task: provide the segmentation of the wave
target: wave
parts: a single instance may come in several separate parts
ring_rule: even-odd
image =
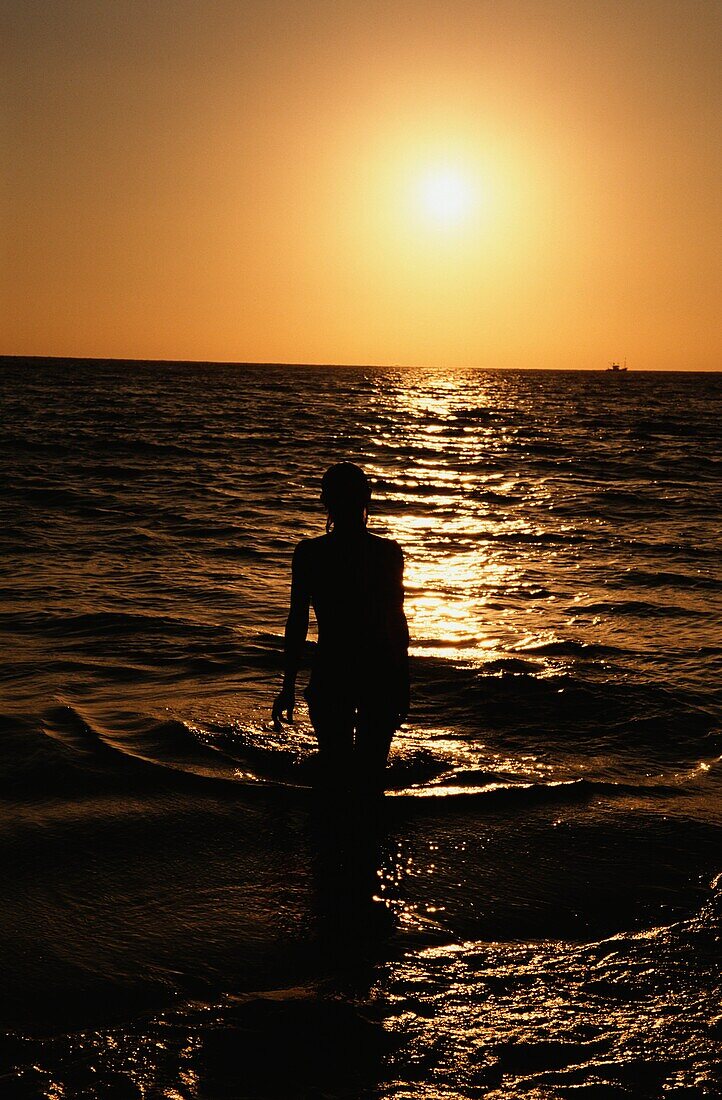
[[[528,544],[564,544],[573,545],[590,541],[588,534],[573,532],[527,531],[502,531],[498,532],[486,531],[481,535],[477,535],[476,540],[481,542],[517,544],[521,545]]]
[[[2,785],[8,797],[39,797],[48,800],[70,797],[87,788],[89,778],[97,792],[112,788],[211,790],[219,797],[262,797],[307,802],[317,782],[317,760],[313,738],[209,723],[202,727],[175,719],[162,720],[142,715],[115,715],[112,721],[66,703],[47,709],[38,729],[18,725],[15,743],[7,740]],[[635,781],[592,778],[526,780],[507,776],[498,764],[485,769],[454,766],[447,753],[428,750],[404,752],[403,742],[392,753],[386,779],[387,795],[398,812],[404,808],[428,812],[492,810],[545,803],[577,803],[603,798],[639,802],[674,799],[685,795],[700,777],[699,769]]]
[[[237,779],[237,763],[226,757],[222,750],[204,742],[183,721],[170,719],[163,721],[139,715],[120,716],[115,732],[108,723],[101,724],[71,705],[64,704],[47,711],[40,728],[44,734],[64,746],[82,754],[100,755],[115,762],[119,758],[129,765],[149,766],[153,769],[170,769],[194,777],[217,781]]]
[[[60,487],[49,485],[44,487],[25,486],[15,489],[16,495],[23,498],[27,505],[39,505],[61,509],[70,508],[76,512],[80,509],[85,509],[96,500],[102,500],[107,503],[111,500],[95,488],[85,487],[75,489],[66,486]]]
[[[423,809],[446,811],[452,802],[455,809],[463,812],[473,807],[482,808],[511,807],[552,803],[582,802],[601,797],[610,798],[674,798],[682,793],[678,787],[664,784],[632,784],[581,779],[527,783],[495,782],[476,787],[468,787],[453,783],[387,790],[387,795],[394,803],[423,803]],[[437,804],[434,808],[429,803]]]
[[[705,692],[674,689],[653,682],[619,679],[590,665],[587,677],[577,670],[551,675],[534,674],[522,668],[491,662],[488,673],[485,668],[464,667],[438,658],[423,657],[411,663],[415,720],[432,722],[441,714],[445,724],[453,724],[462,738],[466,729],[470,736],[508,740],[540,749],[574,740],[581,746],[606,745],[609,752],[664,753],[684,755],[719,743],[722,732],[722,695],[716,682],[711,682]],[[578,643],[552,642],[544,646],[547,656],[578,656]],[[529,659],[545,655],[534,649],[525,651]],[[584,646],[580,655],[592,656]]]
[[[219,626],[177,616],[170,616],[153,613],[114,611],[105,610],[81,613],[70,613],[38,611],[18,615],[0,612],[0,629],[5,624],[22,633],[35,633],[57,637],[87,636],[99,640],[118,635],[193,636],[204,634],[218,640]]]
[[[687,420],[680,420],[669,418],[660,418],[656,419],[641,419],[630,424],[627,430],[634,434],[680,436],[686,438],[705,438],[706,432],[697,425],[692,424]]]
[[[632,567],[613,577],[614,584],[626,587],[641,587],[662,588],[673,587],[692,590],[722,591],[722,580],[700,572],[694,573],[683,573],[667,571],[652,571],[637,567]]]
[[[561,639],[542,642],[532,642],[522,646],[515,647],[513,652],[541,656],[575,656],[584,657],[589,659],[621,654],[628,652],[619,647],[582,642],[570,639]]]
[[[581,613],[608,616],[627,616],[657,619],[707,617],[709,612],[700,608],[693,608],[667,603],[655,603],[639,600],[612,600],[588,604],[574,604],[568,609],[570,613],[577,615]]]

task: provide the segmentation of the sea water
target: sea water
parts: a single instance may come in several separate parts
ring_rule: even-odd
[[[306,367],[7,359],[0,365],[1,733],[3,888],[0,1094],[24,1096],[502,1096],[716,1096],[715,1048],[722,1030],[718,991],[722,673],[720,530],[722,382],[719,375]],[[320,809],[309,787],[315,739],[300,701],[293,726],[274,731],[268,712],[280,682],[292,550],[299,539],[324,532],[320,475],[339,459],[361,463],[373,483],[370,529],[402,543],[412,652],[412,710],[392,749],[383,808],[359,812]]]

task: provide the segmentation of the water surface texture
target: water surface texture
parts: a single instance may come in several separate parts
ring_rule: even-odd
[[[122,1096],[635,1097],[718,1095],[715,1049],[722,1031],[718,990],[722,675],[720,536],[722,383],[718,375],[404,370],[6,360],[0,369],[2,746],[0,843],[5,857],[0,1072],[8,1096]],[[294,727],[275,732],[267,719],[280,674],[292,548],[300,538],[323,532],[320,474],[342,458],[361,463],[373,481],[372,530],[397,538],[405,550],[407,610],[412,637],[413,714],[394,742],[383,810],[365,823],[328,816],[310,792],[314,738],[301,705]]]

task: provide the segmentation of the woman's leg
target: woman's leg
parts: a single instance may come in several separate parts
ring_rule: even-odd
[[[372,790],[384,790],[384,773],[393,736],[396,729],[396,723],[388,714],[360,707],[358,711],[354,749],[354,769],[358,781],[365,787]]]
[[[318,743],[318,755],[320,778],[324,785],[347,785],[352,781],[354,765],[353,752],[354,717],[352,708],[338,705],[332,707],[315,702],[309,705],[309,714]]]

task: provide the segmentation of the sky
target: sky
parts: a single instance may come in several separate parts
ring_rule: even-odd
[[[713,0],[151,0],[0,0],[1,183],[0,354],[501,368],[600,368],[625,357],[631,369],[720,370],[720,56],[722,5]]]

